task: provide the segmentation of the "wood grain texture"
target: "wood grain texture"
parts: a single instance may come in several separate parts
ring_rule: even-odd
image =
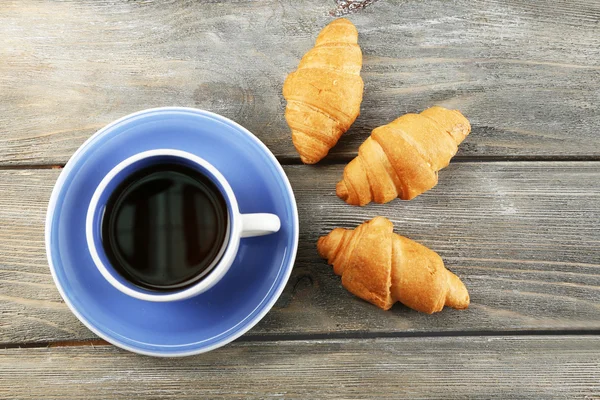
[[[235,3],[204,1],[2,1],[0,17],[0,164],[32,165],[62,164],[89,135],[109,122],[131,112],[150,107],[174,105],[199,107],[230,117],[258,135],[279,158],[297,159],[283,115],[284,103],[280,90],[285,76],[296,67],[301,56],[311,47],[319,30],[332,19],[328,13],[333,3],[298,0],[239,1]],[[361,116],[336,147],[329,159],[349,158],[374,127],[384,124],[404,113],[420,111],[434,104],[458,108],[473,121],[474,133],[460,148],[459,155],[481,157],[600,157],[600,112],[597,106],[600,100],[600,3],[590,0],[556,1],[486,0],[387,0],[349,17],[358,27],[364,59],[365,92]]]
[[[464,163],[452,164],[441,172],[438,187],[410,202],[394,201],[383,206],[351,207],[335,197],[334,188],[344,166],[289,166],[285,168],[294,188],[299,208],[301,231],[298,256],[290,282],[274,308],[249,335],[363,335],[390,332],[395,333],[489,331],[500,332],[528,330],[600,330],[600,193],[600,164],[576,162]],[[460,276],[470,291],[472,303],[467,311],[446,310],[436,315],[419,314],[398,304],[391,311],[385,312],[353,296],[341,287],[340,280],[317,254],[315,246],[317,238],[337,226],[352,227],[377,215],[385,215],[395,222],[395,231],[418,241],[440,253],[448,268]],[[68,311],[53,285],[44,255],[43,234],[44,215],[51,188],[58,174],[56,170],[0,171],[0,339],[0,343],[14,343],[83,340],[95,337]]]
[[[0,350],[0,398],[21,399],[107,399],[138,398],[214,399],[265,398],[285,399],[328,398],[361,399],[368,398],[452,399],[476,398],[495,399],[539,398],[548,399],[598,399],[600,395],[600,337],[565,337],[436,338],[261,342],[257,343],[237,343],[203,355],[181,359],[158,359],[131,354],[109,346],[94,347],[86,346],[66,348]]]

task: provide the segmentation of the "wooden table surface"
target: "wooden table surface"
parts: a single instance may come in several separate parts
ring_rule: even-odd
[[[356,24],[363,53],[365,90],[360,117],[322,164],[303,166],[293,148],[283,113],[282,83],[331,17],[332,1],[287,0],[245,1],[70,1],[14,0],[0,3],[0,398],[249,398],[374,398],[567,398],[600,399],[600,4],[599,0],[382,0],[348,17]],[[290,280],[280,300],[260,324],[234,343],[207,354],[181,359],[157,359],[128,353],[100,341],[71,314],[52,283],[44,249],[44,219],[49,195],[62,166],[89,135],[116,118],[144,108],[169,105],[190,106],[217,112],[245,126],[262,139],[284,165],[297,197],[301,227],[298,257]],[[316,252],[315,240],[336,226],[351,227],[377,215],[389,216],[399,233],[419,241],[438,252],[468,286],[473,304],[467,311],[446,310],[433,316],[420,314],[398,305],[386,313],[350,295]],[[370,130],[408,112],[420,111],[435,104],[460,109],[472,122],[473,130],[448,168],[440,172],[440,185],[412,201],[352,208],[335,197],[335,182]]]

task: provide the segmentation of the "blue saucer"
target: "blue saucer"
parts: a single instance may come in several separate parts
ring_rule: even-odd
[[[46,249],[52,275],[60,293],[74,314],[97,335],[115,345],[142,354],[158,356],[182,356],[200,353],[219,347],[235,339],[253,327],[271,308],[283,290],[292,270],[298,243],[298,220],[296,204],[289,181],[280,165],[265,145],[244,128],[225,118],[209,112],[185,108],[160,108],[140,112],[125,117],[100,130],[78,149],[60,175],[51,196],[46,221]],[[187,151],[203,158],[215,166],[227,179],[236,195],[241,213],[265,212],[277,214],[281,221],[281,229],[277,234],[241,240],[237,257],[227,275],[210,290],[190,299],[168,303],[158,303],[139,300],[123,294],[108,283],[96,268],[87,249],[85,234],[85,221],[88,204],[96,187],[105,175],[120,162],[136,153],[157,148],[169,148]]]

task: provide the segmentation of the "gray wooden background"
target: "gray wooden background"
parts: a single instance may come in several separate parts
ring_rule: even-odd
[[[286,0],[270,1],[57,1],[26,0],[0,2],[0,398],[8,398],[280,398],[370,398],[378,395],[389,398],[600,398],[600,0],[382,0],[348,18],[356,24],[364,57],[365,94],[358,120],[325,160],[316,166],[301,166],[283,116],[282,82],[330,19],[331,1]],[[114,119],[144,108],[169,105],[190,106],[217,112],[240,123],[261,138],[284,165],[297,197],[301,226],[299,252],[291,279],[277,305],[258,326],[233,344],[208,354],[177,360],[158,360],[126,353],[99,340],[70,313],[53,284],[44,254],[43,229],[47,200],[62,165],[91,134]],[[394,220],[396,231],[436,250],[468,286],[473,304],[467,311],[446,310],[438,315],[421,315],[398,304],[387,313],[348,294],[315,250],[315,239],[337,226],[352,227],[379,214]],[[348,206],[335,196],[335,182],[370,130],[407,112],[420,111],[434,104],[460,109],[471,121],[474,129],[449,167],[440,172],[440,185],[414,200],[360,208]]]

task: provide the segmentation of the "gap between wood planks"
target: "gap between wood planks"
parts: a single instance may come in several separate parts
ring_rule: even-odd
[[[588,155],[560,156],[552,155],[546,156],[533,155],[529,156],[481,156],[477,157],[471,156],[456,156],[452,158],[451,162],[484,162],[488,163],[493,162],[600,162],[600,155]],[[65,164],[14,164],[0,165],[0,170],[19,170],[52,169],[60,169],[64,168]],[[345,164],[351,161],[357,155],[338,155],[329,159],[326,158],[318,162],[319,165],[328,165]],[[276,158],[281,165],[303,165],[299,157],[281,156],[276,156]]]
[[[519,336],[600,336],[600,329],[563,329],[561,330],[525,330],[503,331],[460,331],[416,332],[372,332],[368,331],[356,332],[345,332],[310,334],[246,334],[235,340],[236,343],[278,341],[301,341],[346,340],[392,338],[426,338],[449,337],[496,337]],[[92,340],[36,342],[32,343],[0,343],[0,350],[19,348],[48,348],[82,346],[107,346],[111,344],[101,338]]]
[[[456,156],[452,158],[451,162],[537,162],[596,162],[600,161],[600,155],[591,155],[587,156],[583,155],[567,156],[541,156],[534,155],[530,156],[482,156],[478,157],[470,156]],[[323,165],[345,164],[351,161],[357,155],[339,155],[329,160],[326,158],[317,163]],[[285,165],[302,165],[300,158],[283,156],[284,157],[276,157],[280,164]]]

